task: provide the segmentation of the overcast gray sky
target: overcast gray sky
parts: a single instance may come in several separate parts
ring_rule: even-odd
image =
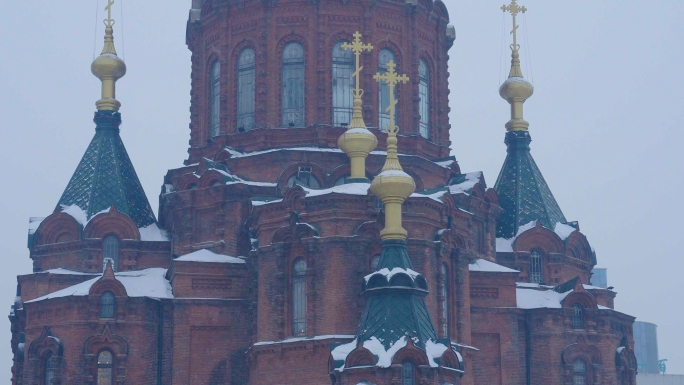
[[[684,373],[684,337],[681,302],[684,238],[682,234],[684,178],[682,174],[684,65],[684,2],[680,1],[520,0],[530,9],[520,23],[524,75],[535,83],[535,93],[524,106],[533,139],[532,152],[568,220],[577,220],[596,251],[600,267],[607,267],[609,283],[617,290],[616,309],[658,325],[660,356],[668,359],[669,373]],[[94,133],[92,117],[101,84],[90,72],[95,38],[97,54],[102,46],[103,0],[99,0],[100,16],[95,16],[95,0],[19,1],[0,0],[3,18],[0,28],[0,112],[4,147],[0,154],[0,164],[4,166],[0,229],[0,310],[9,313],[18,275],[32,272],[26,244],[28,217],[50,215]],[[115,8],[117,49],[127,62],[128,74],[118,82],[117,97],[122,103],[122,137],[154,210],[165,170],[181,166],[187,154],[189,111],[190,55],[185,45],[185,28],[190,0],[118,0]],[[446,0],[458,37],[450,52],[452,148],[464,172],[481,170],[492,187],[505,157],[504,124],[509,118],[508,104],[498,96],[498,86],[508,69],[510,16],[506,20],[503,45],[501,0]],[[9,322],[0,316],[0,378],[9,378],[11,362]]]

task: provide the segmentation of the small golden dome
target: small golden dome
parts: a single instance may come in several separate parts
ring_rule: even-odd
[[[117,80],[123,77],[126,73],[126,66],[124,61],[115,54],[105,53],[96,58],[91,65],[91,70],[93,74],[101,80],[110,79]]]
[[[413,178],[404,171],[391,169],[383,171],[373,179],[370,189],[372,193],[384,201],[385,198],[397,198],[402,201],[409,197],[415,190],[416,186]]]
[[[523,102],[529,98],[534,93],[534,88],[532,84],[522,77],[510,77],[500,86],[499,95],[510,103],[514,102]]]

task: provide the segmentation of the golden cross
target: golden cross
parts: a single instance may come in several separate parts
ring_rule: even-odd
[[[356,71],[352,75],[355,79],[355,96],[361,96],[360,83],[360,73],[363,68],[360,64],[360,56],[364,51],[371,51],[374,47],[370,44],[366,44],[362,43],[361,39],[362,35],[358,30],[354,34],[354,39],[353,43],[343,43],[341,47],[345,50],[351,50],[355,54],[356,60]]]
[[[513,20],[513,28],[510,34],[514,35],[513,36],[513,44],[511,45],[511,49],[516,52],[521,47],[517,43],[517,32],[518,26],[516,22],[516,17],[519,12],[525,13],[528,9],[524,6],[518,6],[517,0],[511,0],[511,4],[507,6],[508,5],[504,5],[500,8],[505,12],[510,12],[512,16]]]
[[[113,20],[111,16],[112,6],[114,4],[115,0],[108,0],[108,3],[106,7],[105,8],[106,11],[108,11],[108,17],[105,21],[105,25],[110,26],[110,27],[113,26],[115,21]]]
[[[396,64],[391,59],[387,64],[387,70],[384,74],[378,73],[374,75],[374,79],[379,82],[384,82],[388,84],[389,88],[389,97],[390,99],[389,104],[386,110],[389,114],[390,123],[387,128],[387,134],[397,134],[398,128],[395,124],[395,109],[398,102],[395,97],[394,88],[399,82],[404,83],[408,82],[410,79],[406,74],[398,75],[395,70]]]

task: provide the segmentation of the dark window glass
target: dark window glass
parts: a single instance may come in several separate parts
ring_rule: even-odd
[[[304,48],[299,42],[293,42],[288,44],[284,47],[282,59],[282,122],[285,127],[304,127],[305,111],[304,101],[305,91],[305,81]]]
[[[375,271],[377,269],[380,259],[380,255],[376,255],[374,256],[373,256],[370,262],[370,265],[371,271]]]
[[[585,361],[581,359],[576,359],[573,363],[573,385],[587,385],[587,370]]]
[[[113,385],[113,357],[111,352],[105,350],[99,353],[98,357],[97,368],[97,385]]]
[[[103,241],[103,272],[106,267],[108,261],[110,262],[114,271],[118,271],[119,251],[119,243],[118,239],[114,236],[109,235],[105,237]]]
[[[442,306],[442,316],[444,319],[443,330],[442,330],[444,338],[448,337],[449,329],[449,323],[448,325],[449,317],[449,309],[448,282],[449,284],[448,276],[448,272],[446,264],[442,264],[441,269],[442,291],[442,299],[443,297]]]
[[[306,292],[306,276],[307,264],[305,260],[300,258],[293,263],[292,282],[292,311],[293,333],[294,336],[304,336],[306,333],[306,310],[307,305]]]
[[[297,172],[288,179],[287,184],[290,187],[297,185],[309,188],[316,189],[321,187],[320,182],[311,172],[311,167],[305,166],[299,167]]]
[[[379,82],[379,130],[386,131],[386,126],[389,125],[389,114],[387,110],[390,101],[389,86],[386,82]],[[390,49],[382,49],[379,54],[378,70],[382,74],[386,73],[388,69],[387,64],[390,60],[396,63],[396,56]],[[397,96],[397,89],[395,86],[394,93],[395,99]],[[398,109],[395,109],[395,122],[397,119],[397,113]]]
[[[573,307],[572,325],[573,329],[583,329],[584,327],[584,308],[579,304],[574,304]]]
[[[543,283],[543,262],[541,253],[537,252],[538,251],[533,251],[530,255],[530,266],[529,271],[530,269],[530,283],[539,283],[539,284]]]
[[[43,361],[44,383],[45,385],[49,385],[53,383],[53,381],[56,377],[58,367],[57,366],[58,358],[53,355],[52,353],[48,353],[45,357]]]
[[[355,79],[351,76],[355,71],[355,56],[351,50],[343,50],[342,45],[346,42],[342,41],[335,44],[333,48],[332,72],[333,120],[333,125],[338,126],[349,125],[353,110],[353,99],[352,90],[355,86]]]
[[[403,363],[402,374],[402,385],[415,385],[415,365],[412,361],[407,361]]]
[[[430,139],[430,74],[429,69],[425,60],[421,59],[419,63],[419,89],[420,103],[419,107],[420,117],[419,127],[420,135],[426,138]]]
[[[220,120],[220,63],[216,61],[211,65],[209,81],[210,86],[209,99],[209,122],[210,136],[214,137],[219,134]]]
[[[250,48],[245,48],[240,54],[238,60],[238,72],[237,125],[238,131],[248,131],[254,129],[255,119],[255,55],[254,50]]]
[[[337,179],[334,184],[336,186],[338,186],[346,184],[348,179],[350,178],[350,175],[346,175]]]
[[[100,318],[114,318],[115,297],[113,293],[107,291],[107,292],[102,293],[100,300]]]

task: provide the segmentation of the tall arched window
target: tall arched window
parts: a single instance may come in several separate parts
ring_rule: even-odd
[[[282,63],[282,122],[285,127],[304,127],[305,111],[305,78],[304,46],[297,42],[290,42],[283,48]]]
[[[420,101],[419,108],[420,118],[419,127],[420,135],[428,139],[430,138],[430,73],[428,65],[424,59],[420,59],[419,64],[419,91]]]
[[[209,83],[209,124],[210,136],[213,138],[219,134],[220,124],[220,62],[217,60],[212,63],[210,70]]]
[[[113,357],[112,353],[106,350],[102,350],[98,355],[97,364],[97,385],[113,385],[113,368],[114,364]]]
[[[441,268],[442,298],[442,316],[444,320],[443,329],[443,337],[447,338],[449,334],[449,306],[448,283],[448,272],[446,264],[442,264]]]
[[[402,371],[402,385],[416,385],[415,376],[416,378],[415,371],[415,364],[411,361],[406,361],[401,365],[403,366]]]
[[[292,280],[292,320],[293,336],[304,336],[306,333],[306,310],[307,305],[306,292],[306,277],[307,263],[303,258],[299,258],[293,263]]]
[[[530,282],[533,283],[539,283],[539,284],[543,283],[543,262],[541,253],[537,251],[533,251],[530,255],[530,261],[529,270]]]
[[[57,367],[57,360],[58,358],[53,355],[52,352],[48,352],[44,357],[42,365],[43,365],[44,383],[45,385],[49,385],[53,383],[53,379],[56,377]]]
[[[100,300],[100,318],[114,318],[115,310],[115,295],[111,292],[107,291],[102,293]]]
[[[239,132],[253,130],[255,122],[255,54],[253,49],[249,48],[243,49],[238,58],[238,63],[237,72],[238,77],[237,98],[237,128]]]
[[[384,132],[389,122],[390,115],[387,111],[390,99],[389,90],[389,86],[384,82],[379,82],[379,130]],[[379,58],[378,69],[381,74],[385,73],[388,69],[387,64],[390,60],[396,62],[396,56],[390,49],[382,49],[379,54]],[[395,109],[395,121],[398,115],[397,113],[398,109]],[[395,99],[397,95],[395,87],[394,92]]]
[[[353,110],[353,102],[352,89],[355,85],[355,80],[352,75],[355,71],[355,56],[351,50],[343,50],[342,45],[346,42],[340,41],[334,45],[333,49],[332,68],[332,80],[333,124],[335,126],[349,125]]]
[[[587,366],[585,361],[581,359],[576,359],[573,363],[573,385],[588,385],[587,378]]]
[[[103,272],[106,267],[107,262],[111,262],[113,270],[117,271],[118,267],[119,255],[119,243],[118,239],[114,236],[109,235],[105,237],[103,241]]]
[[[573,307],[572,325],[573,329],[584,329],[584,308],[579,304],[574,304]]]

